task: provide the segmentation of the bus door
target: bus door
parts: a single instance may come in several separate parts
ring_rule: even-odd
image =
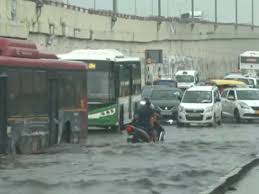
[[[133,71],[132,66],[127,67],[129,68],[129,91],[130,89],[129,94],[129,105],[128,109],[129,113],[129,119],[131,120],[133,115],[132,111],[133,107],[132,99],[133,91]]]
[[[0,154],[5,152],[7,143],[7,136],[6,132],[7,126],[7,109],[6,105],[7,99],[7,75],[5,74],[1,74],[0,77]]]
[[[58,90],[59,92],[58,84],[58,80],[55,76],[51,75],[50,74],[48,81],[48,105],[49,125],[49,141],[50,145],[56,144],[58,139]]]

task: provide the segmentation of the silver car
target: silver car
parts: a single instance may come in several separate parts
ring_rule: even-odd
[[[221,96],[222,96],[222,104],[223,116],[227,117],[231,117],[235,118],[236,122],[239,123],[243,121],[244,120],[253,120],[258,119],[259,121],[259,91],[258,89],[248,88],[229,88],[224,90]]]

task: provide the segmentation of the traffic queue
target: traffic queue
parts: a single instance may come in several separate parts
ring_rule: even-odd
[[[215,127],[222,124],[222,120],[232,118],[236,123],[247,122],[251,122],[255,120],[259,120],[259,89],[257,89],[258,83],[256,78],[243,75],[240,73],[229,73],[222,79],[213,79],[203,82],[199,82],[199,77],[197,72],[192,70],[191,71],[185,70],[187,71],[180,71],[175,74],[174,79],[170,77],[160,76],[158,82],[157,80],[152,84],[144,86],[142,90],[142,99],[149,98],[154,108],[159,114],[161,119],[170,123],[176,123],[178,127],[193,125],[207,125]]]

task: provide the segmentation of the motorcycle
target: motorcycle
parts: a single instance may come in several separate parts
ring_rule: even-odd
[[[130,143],[145,143],[156,142],[160,142],[164,141],[165,130],[158,124],[160,123],[154,123],[153,130],[154,128],[154,134],[151,135],[149,134],[144,130],[140,127],[136,125],[135,126],[134,123],[132,125],[128,125],[126,128],[127,133],[128,135],[127,142]]]

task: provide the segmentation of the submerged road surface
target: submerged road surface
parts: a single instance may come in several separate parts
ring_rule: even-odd
[[[18,156],[14,162],[9,161],[4,158],[0,158],[0,194],[83,194],[87,193],[102,194],[119,194],[123,193],[128,194],[196,194],[205,190],[234,169],[257,155],[259,151],[259,133],[258,124],[225,124],[216,128],[199,127],[183,128],[178,128],[174,126],[166,126],[166,138],[164,143],[154,144],[146,144],[130,145],[126,143],[126,138],[125,134],[120,134],[104,132],[96,132],[90,133],[88,143],[90,147],[80,147],[77,145],[61,145],[50,150],[50,153],[41,155],[32,155]]]

